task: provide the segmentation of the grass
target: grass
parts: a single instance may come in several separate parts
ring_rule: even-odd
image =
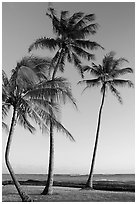
[[[85,184],[88,177],[87,175],[77,175],[73,176],[67,175],[54,175],[54,190],[53,195],[40,195],[44,188],[47,179],[47,175],[35,174],[36,175],[27,174],[29,175],[21,174],[17,174],[16,176],[22,187],[34,200],[36,202],[63,202],[67,201],[72,202],[90,202],[135,202],[135,175],[94,175],[93,185],[95,190],[80,190]],[[3,180],[2,197],[2,202],[20,202],[21,200],[13,183],[9,174],[2,176]]]
[[[23,186],[24,190],[32,197],[35,202],[82,202],[86,201],[86,202],[90,201],[91,202],[134,202],[135,200],[135,193],[133,192],[117,192],[109,191],[91,190],[93,191],[82,190],[79,188],[59,187],[54,187],[54,191],[53,195],[40,195],[44,187],[42,186]],[[5,202],[20,202],[21,200],[14,186],[12,185],[5,185],[7,186],[3,186],[2,193],[2,201]]]

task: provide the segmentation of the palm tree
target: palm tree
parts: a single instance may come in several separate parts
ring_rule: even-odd
[[[52,91],[50,87],[42,87],[42,91],[39,88],[43,75],[41,71],[42,65],[45,67],[44,60],[34,57],[26,57],[21,60],[21,62],[17,64],[16,68],[12,70],[12,74],[9,80],[4,70],[2,73],[3,84],[2,85],[2,112],[3,120],[7,116],[9,111],[12,106],[13,109],[12,118],[6,147],[5,158],[6,164],[13,181],[18,192],[22,200],[28,202],[33,201],[22,189],[16,177],[11,165],[9,158],[10,151],[13,134],[15,126],[17,122],[32,133],[36,130],[30,123],[29,119],[34,120],[38,124],[42,131],[48,130],[48,125],[47,127],[48,120],[52,118],[53,122],[58,124],[55,117],[54,112],[54,104],[51,105],[49,101],[49,97],[54,94],[58,91],[54,88]],[[41,100],[41,94],[44,90],[43,100]],[[2,126],[7,127],[4,121]],[[34,92],[32,95],[32,91],[36,92],[34,98]],[[35,69],[35,73],[34,71],[33,67]],[[50,115],[52,112],[52,116]]]
[[[53,120],[51,120],[50,123],[50,144],[49,157],[49,161],[48,176],[46,185],[42,193],[43,195],[48,194],[52,194],[53,192],[53,187],[54,165],[54,137],[53,132],[54,128],[57,128],[58,131],[63,130],[63,134],[64,133],[68,136],[71,141],[75,141],[71,134],[67,131],[66,130],[61,124],[59,126],[58,124],[53,122]],[[75,99],[73,97],[71,93],[70,85],[67,80],[60,77],[58,79],[57,77],[51,80],[52,83],[50,85],[53,90],[54,85],[55,86],[56,86],[57,91],[53,96],[52,94],[51,100],[51,104],[56,103],[58,102],[58,106],[61,101],[65,104],[67,100],[68,101],[72,102],[75,106],[76,107]],[[61,90],[61,95],[60,93]],[[52,116],[52,113],[51,114]]]
[[[101,85],[102,100],[101,103],[98,116],[97,128],[96,132],[95,141],[92,159],[90,172],[85,188],[93,189],[93,174],[97,149],[99,134],[100,129],[101,117],[103,107],[106,93],[107,89],[108,89],[116,96],[120,103],[122,103],[122,99],[120,95],[120,94],[116,88],[118,86],[122,86],[122,87],[127,85],[129,87],[133,87],[133,83],[129,80],[120,79],[119,77],[125,74],[129,73],[133,73],[133,71],[132,69],[128,67],[124,68],[121,68],[123,62],[128,62],[125,58],[121,58],[117,59],[114,58],[115,54],[114,52],[111,52],[105,56],[102,62],[102,65],[97,65],[93,63],[92,62],[92,67],[88,66],[84,66],[83,68],[85,72],[86,71],[91,72],[89,73],[97,78],[85,80],[83,80],[78,83],[82,84],[84,84],[83,83],[87,85],[85,89]]]
[[[62,73],[64,70],[65,60],[67,59],[68,62],[73,63],[81,74],[83,74],[83,70],[81,68],[81,61],[79,57],[81,57],[88,60],[93,60],[95,56],[87,51],[87,50],[91,50],[99,48],[103,48],[97,43],[86,38],[90,36],[90,35],[94,35],[97,31],[98,27],[98,24],[92,22],[96,19],[94,14],[90,14],[86,15],[82,12],[75,13],[71,16],[69,18],[69,12],[67,11],[61,11],[60,17],[58,17],[54,8],[49,7],[48,10],[49,12],[45,14],[50,18],[51,22],[52,20],[53,31],[56,37],[54,38],[41,37],[31,44],[29,48],[29,52],[33,50],[33,49],[42,48],[42,49],[46,48],[52,51],[57,50],[56,54],[53,58],[51,66],[56,65],[54,70],[53,73],[53,79],[56,74],[58,68]]]
[[[64,67],[66,58],[68,62],[73,63],[80,73],[83,78],[83,71],[81,65],[81,61],[79,57],[81,57],[89,60],[94,59],[94,54],[92,54],[85,50],[92,50],[97,48],[99,47],[103,48],[97,43],[86,39],[88,36],[92,34],[92,35],[96,33],[98,26],[98,24],[93,22],[95,19],[95,15],[93,14],[86,15],[82,12],[74,13],[71,17],[67,17],[69,16],[69,12],[67,11],[61,11],[60,18],[58,18],[56,12],[53,8],[49,7],[48,11],[50,12],[46,14],[46,15],[51,19],[53,28],[53,31],[56,36],[56,38],[51,38],[43,37],[38,39],[33,43],[31,44],[29,48],[29,52],[33,50],[31,49],[43,48],[47,48],[51,50],[51,51],[56,50],[58,51],[56,53],[52,60],[51,66],[49,67],[54,67],[52,75],[52,79],[54,79],[58,70],[58,69],[62,72],[64,71]],[[50,159],[50,164],[52,164],[49,168],[48,179],[47,185],[42,193],[43,194],[52,194],[53,177],[53,173],[51,173],[53,168],[53,159],[54,148],[53,127],[52,123],[51,121],[50,128],[50,152],[52,152]],[[51,97],[51,104],[53,103],[53,99]]]
[[[53,127],[61,131],[67,135],[71,140],[75,140],[72,136],[59,121],[56,116],[59,111],[59,105],[56,103],[61,99],[65,104],[66,98],[70,99],[75,105],[75,100],[74,100],[70,89],[69,84],[66,79],[62,78],[55,78],[54,80],[50,80],[46,77],[50,63],[50,59],[39,58],[31,56],[32,57],[25,57],[18,63],[16,68],[12,70],[12,74],[9,80],[4,70],[2,73],[3,75],[2,96],[3,102],[2,106],[2,110],[3,120],[7,116],[11,106],[13,107],[13,111],[12,120],[9,133],[5,156],[6,164],[15,185],[22,200],[23,201],[33,201],[22,189],[18,181],[17,180],[9,160],[9,155],[13,133],[15,126],[17,122],[32,133],[36,130],[29,121],[29,117],[37,123],[42,131],[47,131],[49,123],[52,121]],[[50,102],[51,96],[54,100],[54,104]],[[3,121],[3,127],[7,129],[7,126]]]
[[[43,87],[47,89],[49,88],[50,90],[49,96],[50,98],[50,102],[52,106],[55,104],[59,106],[60,103],[63,102],[65,104],[68,99],[71,102],[77,107],[75,101],[75,100],[72,95],[70,86],[69,82],[65,79],[61,77],[56,77],[53,79],[48,79],[48,81],[44,79],[42,80],[38,88],[38,85],[37,87],[39,90],[39,87],[42,92],[41,92],[41,96],[42,98],[44,93],[45,95],[45,90],[43,94]],[[49,126],[50,124],[50,141],[49,160],[48,176],[47,180],[46,185],[42,193],[43,194],[52,194],[53,192],[53,187],[52,189],[53,184],[54,166],[54,142],[53,129],[55,128],[59,131],[61,131],[67,135],[71,141],[75,141],[73,137],[59,121],[53,120],[53,118],[54,117],[49,117],[47,121],[48,123],[50,120]],[[37,90],[32,90],[31,93],[31,97],[32,97],[34,93],[35,98],[36,97],[38,92],[38,96],[40,97],[39,92],[40,94],[40,91],[37,92]],[[51,116],[52,116],[52,112],[51,111]],[[52,89],[52,93],[51,91]],[[29,93],[30,95],[30,92]]]
[[[52,70],[48,68],[47,67],[45,72],[44,70],[45,68],[42,69],[42,75],[40,75],[41,82],[36,86],[37,88],[30,91],[29,90],[29,95],[33,100],[37,98],[40,100],[43,100],[43,97],[49,97],[49,102],[53,108],[57,110],[53,116],[53,111],[54,110],[50,109],[50,114],[48,118],[46,115],[46,119],[43,110],[40,110],[40,115],[42,118],[44,122],[45,120],[48,127],[50,124],[50,141],[49,160],[48,177],[47,180],[46,185],[42,193],[43,194],[52,194],[53,192],[53,187],[52,189],[53,184],[54,166],[54,143],[53,130],[55,129],[58,131],[60,131],[66,135],[71,141],[75,141],[73,137],[69,131],[62,125],[58,118],[56,119],[55,114],[56,116],[57,112],[61,112],[60,109],[60,103],[64,103],[65,105],[66,101],[67,101],[71,102],[77,109],[77,106],[75,100],[72,95],[70,83],[66,79],[62,77],[58,77],[50,78],[50,73]],[[47,78],[47,69],[49,74]]]

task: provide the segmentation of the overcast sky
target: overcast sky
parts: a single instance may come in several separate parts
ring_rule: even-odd
[[[101,96],[99,88],[94,88],[87,91],[83,94],[81,94],[84,87],[76,85],[81,78],[75,69],[72,64],[66,63],[64,77],[67,77],[72,84],[72,89],[74,97],[76,98],[79,110],[77,112],[69,103],[62,107],[62,123],[72,134],[76,141],[72,143],[64,135],[55,132],[55,173],[72,173],[89,174],[90,165],[94,142],[99,107],[101,102]],[[104,104],[97,154],[95,166],[95,173],[134,173],[134,150],[135,152],[134,140],[135,118],[134,89],[124,88],[119,88],[124,102],[122,106],[113,95],[108,92]],[[95,63],[100,63],[104,55],[112,50],[116,52],[116,57],[125,57],[130,62],[124,65],[135,69],[135,24],[134,3],[130,2],[71,2],[57,2],[52,4],[57,11],[64,10],[69,10],[71,15],[75,12],[82,11],[86,13],[94,13],[96,16],[96,21],[100,26],[96,35],[89,38],[99,43],[106,49],[104,50],[94,51],[96,58]],[[10,70],[15,67],[17,62],[24,56],[28,55],[27,51],[29,46],[36,39],[43,36],[49,37],[53,36],[51,23],[49,19],[45,14],[48,7],[48,2],[29,3],[25,2],[21,3],[17,3],[4,2],[2,12],[2,67],[10,77]],[[47,173],[48,163],[49,139],[48,135],[42,135],[39,130],[33,135],[19,126],[17,126],[14,135],[10,156],[13,167],[16,173]],[[7,139],[7,135],[3,132],[2,146],[3,158],[3,173],[7,173],[4,161],[4,153]],[[53,53],[46,50],[39,51],[33,51],[32,54],[43,56],[53,56]],[[134,75],[125,75],[125,78],[130,79],[134,82]],[[6,121],[10,124],[11,113]],[[84,61],[84,63],[90,63]]]

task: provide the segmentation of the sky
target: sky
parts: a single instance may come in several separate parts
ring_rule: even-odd
[[[66,136],[59,132],[55,132],[55,168],[54,173],[87,174],[89,173],[90,166],[94,143],[99,108],[101,101],[101,94],[99,88],[93,88],[88,90],[82,94],[84,87],[76,84],[81,80],[80,76],[72,64],[66,63],[64,75],[71,82],[73,95],[76,99],[78,107],[78,111],[70,104],[62,105],[61,122],[72,134],[77,142],[71,142]],[[112,94],[108,92],[105,98],[105,103],[103,109],[98,147],[96,158],[94,173],[134,173],[135,161],[135,89],[123,88],[119,88],[123,101],[122,106]],[[93,52],[96,57],[95,64],[100,63],[105,54],[111,51],[116,51],[116,58],[124,57],[130,61],[123,66],[135,69],[135,14],[133,2],[51,2],[58,13],[62,10],[67,10],[71,13],[82,11],[86,14],[93,13],[96,15],[96,22],[100,25],[97,34],[90,37],[90,40],[96,41],[103,46],[106,50],[96,50]],[[49,37],[54,37],[50,20],[45,14],[48,7],[48,2],[2,2],[2,67],[6,72],[9,77],[11,69],[15,67],[17,62],[23,57],[28,55],[28,48],[30,44],[40,37],[44,36]],[[39,130],[33,135],[21,127],[17,125],[14,134],[10,156],[10,160],[16,173],[47,173],[48,167],[49,139],[48,134],[42,134]],[[3,131],[2,142],[2,172],[7,173],[4,157],[5,148],[8,136]],[[48,56],[53,57],[55,53],[49,52],[47,49],[34,51],[30,54],[46,57]],[[135,74],[124,76],[129,79],[135,82]],[[6,120],[10,126],[11,112]],[[92,62],[83,61],[83,63],[90,65]],[[57,76],[63,76],[59,72]]]

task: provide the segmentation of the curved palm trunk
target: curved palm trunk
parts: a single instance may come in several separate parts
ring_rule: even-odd
[[[11,125],[10,129],[7,143],[6,148],[5,157],[5,161],[8,169],[13,181],[16,188],[23,202],[31,202],[33,201],[22,189],[18,181],[17,180],[17,179],[10,163],[9,158],[10,149],[11,145],[12,139],[14,128],[16,124],[16,109],[14,106],[12,119],[11,123]]]
[[[97,129],[95,142],[93,154],[91,165],[90,173],[86,184],[85,187],[86,188],[93,189],[93,174],[95,162],[95,160],[97,149],[99,134],[100,127],[101,117],[102,110],[104,102],[105,94],[105,87],[104,87],[102,100],[99,112],[98,120]]]
[[[53,192],[53,185],[54,169],[54,141],[53,126],[52,121],[50,121],[50,145],[49,160],[48,176],[48,177],[46,185],[42,193],[40,194],[45,195],[50,194],[50,196]],[[60,55],[57,63],[55,68],[53,72],[52,79],[52,81],[55,77],[58,67],[59,64],[62,57],[62,51],[60,51]],[[53,100],[51,97],[51,105]]]
[[[42,195],[51,194],[53,193],[53,179],[54,173],[53,175],[54,165],[54,141],[53,130],[52,121],[50,124],[50,147],[49,158],[49,162],[48,177],[46,187],[44,189],[42,193]]]

